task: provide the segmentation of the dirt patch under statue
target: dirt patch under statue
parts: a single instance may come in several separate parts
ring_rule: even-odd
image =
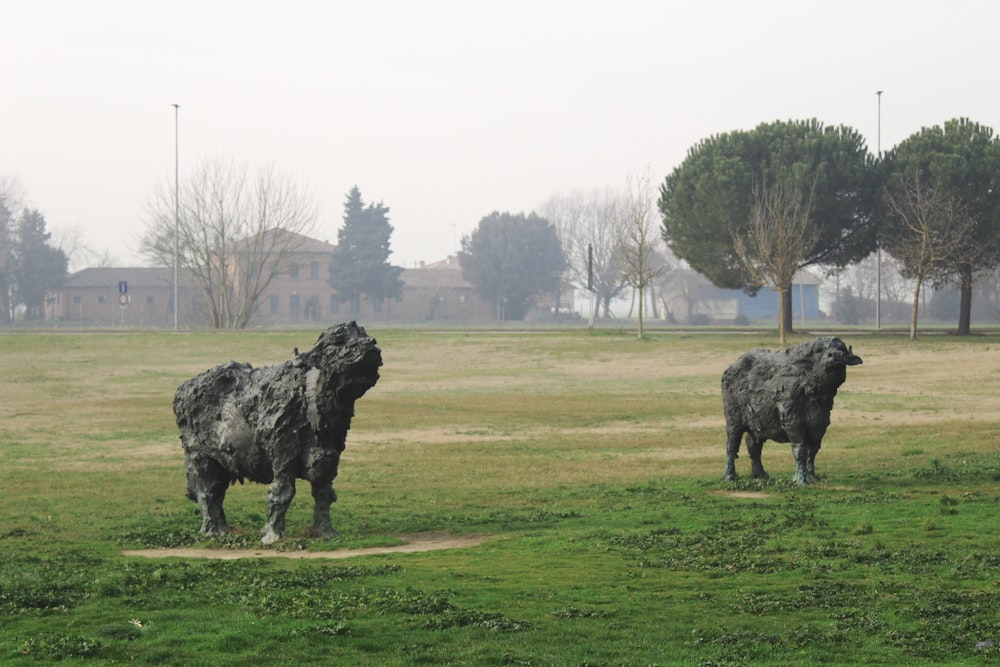
[[[343,559],[360,556],[399,553],[416,553],[430,551],[473,547],[482,543],[489,537],[484,535],[456,536],[446,533],[422,533],[398,536],[406,542],[395,546],[346,549],[327,551],[280,551],[269,549],[222,549],[188,548],[124,550],[120,553],[125,556],[151,558],[172,558],[234,560],[253,558],[322,559]]]

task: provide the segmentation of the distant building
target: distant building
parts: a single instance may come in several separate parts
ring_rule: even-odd
[[[450,321],[479,321],[492,319],[492,307],[480,298],[471,284],[464,280],[456,257],[450,257],[441,261],[403,270],[400,276],[403,286],[400,297],[372,303],[363,298],[358,318],[366,322],[390,321],[405,322]],[[288,260],[288,268],[275,277],[259,300],[250,326],[292,325],[307,322],[332,323],[351,318],[350,303],[340,301],[339,294],[328,285],[330,260],[334,245],[306,238]]]
[[[283,262],[282,268],[257,300],[250,323],[251,327],[261,326],[290,325],[312,322],[324,323],[344,320],[343,309],[348,306],[340,302],[335,291],[328,285],[330,261],[335,246],[326,242],[296,234],[299,238],[287,244],[295,250],[290,252]]]
[[[102,326],[160,327],[173,326],[174,317],[173,302],[174,290],[172,269],[139,267],[98,267],[84,269],[70,275],[60,290],[50,292],[45,301],[46,320]],[[190,282],[184,275],[178,289],[181,304],[180,321],[185,324],[200,311],[201,301],[191,289]]]
[[[113,267],[84,269],[69,276],[63,288],[51,292],[46,299],[46,318],[88,326],[173,327],[173,273],[171,268]],[[323,326],[351,319],[350,307],[328,283],[333,244],[303,236],[290,245],[296,249],[282,259],[281,268],[255,302],[249,327],[274,327],[316,324]],[[465,280],[457,257],[451,256],[441,261],[404,269],[400,276],[403,286],[399,297],[372,303],[363,298],[358,319],[364,322],[487,322],[497,320],[495,305],[482,299],[472,284]],[[179,325],[183,328],[204,327],[207,323],[202,292],[189,273],[181,273]],[[559,301],[553,296],[540,297],[531,317],[550,317],[573,309],[571,291],[567,287]]]
[[[763,286],[754,296],[747,295],[743,290],[718,288],[701,275],[689,268],[671,273],[658,292],[665,317],[674,319],[682,324],[695,323],[706,319],[715,322],[732,323],[738,317],[745,317],[752,320],[764,320],[777,319],[779,311],[779,292]],[[819,289],[822,281],[809,271],[801,270],[794,277],[791,293],[793,318],[797,320],[814,320],[823,316],[819,306]]]
[[[800,270],[794,276],[791,291],[791,306],[793,320],[814,320],[820,318],[822,314],[819,307],[819,289],[822,281],[810,272],[805,270]],[[725,290],[736,303],[737,313],[752,319],[777,319],[780,307],[780,293],[768,287],[762,287],[755,296],[750,296],[741,290]]]
[[[293,325],[311,322],[327,324],[352,318],[349,303],[341,301],[337,292],[328,283],[333,244],[305,237],[293,245],[296,249],[285,261],[286,268],[276,276],[258,300],[250,326],[270,326]],[[450,257],[441,261],[403,270],[400,276],[403,286],[400,297],[373,303],[363,298],[358,319],[368,322],[388,321],[407,322],[448,321],[479,321],[492,319],[492,307],[481,300],[472,285],[463,279],[457,258]]]
[[[404,270],[400,277],[404,285],[401,297],[384,308],[388,319],[417,322],[432,321],[486,321],[494,319],[493,306],[482,299],[471,284],[463,278],[460,264],[456,256],[450,256],[445,260]]]

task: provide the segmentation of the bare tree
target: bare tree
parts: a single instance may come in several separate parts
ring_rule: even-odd
[[[289,257],[313,230],[317,216],[316,207],[307,193],[272,167],[266,167],[251,178],[245,165],[237,165],[231,160],[203,161],[187,182],[181,184],[176,230],[179,250],[179,266],[187,271],[203,296],[210,325],[215,328],[242,329],[249,323],[257,300],[277,275],[288,268]],[[160,266],[174,266],[175,216],[173,183],[165,183],[153,191],[149,207],[149,221],[142,245],[144,252]]]
[[[955,197],[947,195],[942,189],[922,183],[918,175],[904,182],[899,190],[889,191],[886,195],[889,223],[884,237],[885,247],[902,264],[903,274],[913,280],[913,297],[910,324],[910,339],[916,341],[919,304],[922,287],[927,280],[944,278],[948,269],[972,252],[975,223]]]
[[[643,338],[644,297],[646,289],[652,286],[655,280],[666,272],[667,266],[657,246],[662,242],[658,222],[654,212],[655,194],[651,173],[648,168],[643,174],[628,177],[618,240],[616,246],[616,254],[621,270],[622,280],[638,292],[638,338]]]
[[[621,271],[616,263],[615,240],[620,236],[617,227],[623,219],[621,213],[622,199],[620,194],[610,189],[596,189],[586,192],[574,192],[564,196],[552,196],[537,209],[539,213],[554,224],[567,257],[567,279],[579,289],[586,289],[589,283],[597,299],[595,311],[602,309],[606,317],[609,313],[611,301],[620,295],[625,285],[621,277]],[[593,252],[592,276],[588,274],[589,251]]]
[[[762,286],[770,287],[779,293],[779,342],[783,347],[786,343],[786,329],[791,317],[791,288],[794,276],[817,241],[819,233],[812,221],[814,183],[807,193],[801,184],[801,178],[793,176],[772,184],[761,182],[754,186],[748,223],[745,233],[736,235],[734,241],[735,250],[743,262],[752,281]]]
[[[667,272],[657,281],[658,293],[664,319],[672,322],[693,323],[699,311],[699,307],[712,299],[711,295],[717,288],[705,277],[687,266],[683,261],[676,258],[671,253],[666,256]]]
[[[115,265],[116,260],[109,250],[97,251],[85,241],[85,235],[82,226],[78,224],[71,224],[52,229],[52,242],[53,246],[63,251],[69,262],[69,271],[74,272],[87,267],[111,267]]]

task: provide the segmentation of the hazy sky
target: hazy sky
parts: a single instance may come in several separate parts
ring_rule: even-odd
[[[680,163],[691,145],[710,135],[776,120],[816,118],[828,125],[852,125],[876,151],[879,113],[876,91],[881,89],[881,145],[884,151],[919,129],[963,115],[1000,131],[1000,57],[995,45],[1000,25],[1000,3],[993,0],[684,1],[654,0],[328,0],[324,2],[243,0],[0,0],[0,175],[16,176],[53,231],[78,229],[93,249],[110,251],[120,265],[141,262],[138,247],[151,189],[174,178],[175,103],[179,104],[180,178],[199,162],[218,157],[274,166],[308,188],[320,208],[319,237],[335,243],[347,191],[356,184],[367,202],[381,201],[391,209],[393,262],[405,266],[442,259],[491,211],[529,212],[553,195],[625,184],[627,177],[649,168],[659,180]]]

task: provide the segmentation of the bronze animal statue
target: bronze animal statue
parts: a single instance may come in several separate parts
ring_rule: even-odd
[[[220,535],[229,529],[223,507],[227,487],[243,479],[269,484],[267,517],[262,532],[262,543],[268,546],[284,536],[286,512],[294,496],[296,478],[310,481],[314,504],[312,531],[321,536],[334,536],[329,510],[336,497],[333,486],[357,401],[378,381],[382,357],[375,340],[354,322],[333,326],[322,333],[312,349],[280,364],[258,368],[233,361],[215,367],[182,384],[176,392],[173,406],[185,455],[187,475],[187,497],[199,504],[202,515],[201,534]]]
[[[846,366],[862,364],[862,359],[837,337],[824,336],[788,348],[783,351],[753,350],[743,355],[724,372],[722,378],[722,391],[727,434],[727,460],[724,479],[733,481],[737,479],[735,463],[744,433],[753,477],[764,479],[769,478],[761,463],[761,450],[766,439],[790,443],[796,466],[793,481],[804,486],[818,480],[815,470],[815,458],[830,421],[830,414],[838,388],[846,380]]]

